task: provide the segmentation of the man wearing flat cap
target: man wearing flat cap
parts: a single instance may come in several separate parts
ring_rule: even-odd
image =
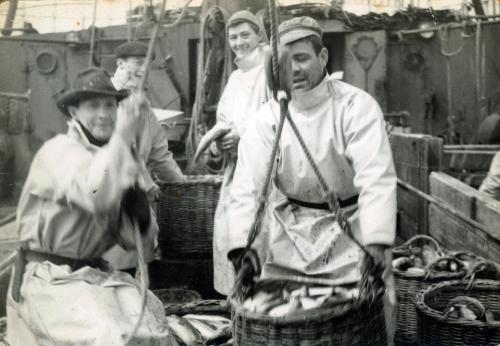
[[[11,346],[38,345],[173,345],[177,344],[163,323],[165,317],[162,302],[149,292],[142,321],[133,335],[141,310],[140,284],[128,274],[111,270],[101,256],[115,244],[130,250],[136,247],[134,232],[140,231],[144,242],[151,242],[156,233],[152,209],[148,206],[142,210],[143,219],[139,219],[138,209],[127,207],[124,197],[134,185],[144,186],[144,172],[129,148],[141,127],[140,108],[144,100],[140,94],[128,96],[129,91],[115,89],[107,73],[100,69],[90,69],[78,73],[71,89],[58,96],[57,106],[68,118],[68,132],[48,140],[35,155],[19,200],[17,211],[20,245],[7,299],[7,340]],[[135,231],[132,220],[144,221],[144,228]]]
[[[357,239],[381,267],[390,266],[386,259],[387,251],[394,241],[396,221],[396,176],[383,116],[378,104],[369,94],[353,86],[331,78],[326,69],[329,53],[322,43],[322,30],[316,21],[309,17],[298,17],[283,22],[279,27],[280,48],[289,50],[291,58],[290,72],[293,81],[289,111],[329,188],[334,191]],[[275,224],[268,229],[270,240],[269,249],[260,274],[255,254],[251,251],[242,256],[258,202],[257,196],[264,182],[268,161],[280,114],[279,104],[274,99],[260,109],[247,126],[247,131],[240,141],[237,167],[234,175],[228,215],[231,227],[229,256],[239,268],[242,258],[252,263],[257,274],[265,278],[286,275],[301,275],[342,280],[352,283],[359,281],[363,259],[361,250],[340,228],[309,162],[290,126],[286,120],[280,139],[273,181],[275,187],[286,196],[273,205]]]
[[[145,174],[145,188],[150,198],[150,202],[154,203],[159,196],[159,188],[153,180],[152,175],[156,176],[159,180],[172,182],[185,180],[185,178],[168,148],[168,141],[165,131],[158,122],[147,100],[145,105],[142,109],[142,128],[139,134],[137,146]],[[146,44],[134,41],[121,44],[115,50],[117,68],[111,80],[117,89],[125,89],[137,94],[140,80],[144,73],[144,63],[148,48]],[[126,271],[133,275],[137,264],[137,255],[135,251],[125,251],[121,248],[116,246],[103,257],[110,262],[113,268]],[[145,256],[148,263],[154,259],[155,242],[145,244]]]
[[[231,73],[217,107],[217,123],[231,129],[227,134],[220,139],[217,146],[212,146],[212,151],[216,153],[222,151],[226,156],[227,160],[222,187],[214,221],[214,241],[213,245],[214,275],[214,289],[222,294],[227,295],[234,283],[234,277],[233,266],[227,258],[228,237],[231,230],[227,222],[227,209],[229,202],[229,192],[237,159],[237,151],[239,139],[246,130],[246,125],[253,114],[270,99],[270,93],[266,83],[264,69],[264,51],[269,49],[264,42],[265,35],[262,24],[251,12],[245,10],[236,12],[231,16],[226,25],[226,32],[229,44],[235,56],[235,64],[239,68]]]

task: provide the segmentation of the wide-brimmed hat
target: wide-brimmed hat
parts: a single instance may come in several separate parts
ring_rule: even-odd
[[[281,45],[285,45],[304,38],[311,36],[315,36],[321,39],[322,37],[322,31],[320,26],[317,21],[310,17],[304,16],[300,17],[296,17],[285,21],[280,24],[278,30],[279,30],[280,42]]]
[[[79,102],[86,99],[98,96],[114,96],[118,102],[130,95],[128,90],[116,90],[108,74],[104,69],[92,68],[79,72],[74,81],[71,89],[62,92],[56,96],[56,104],[60,111],[67,115],[70,115],[67,108],[70,105],[75,105]]]

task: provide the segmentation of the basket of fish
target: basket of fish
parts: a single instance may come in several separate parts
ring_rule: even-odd
[[[213,228],[215,211],[218,201],[223,178],[219,175],[192,175],[187,177],[185,182],[160,182],[161,194],[157,207],[157,214],[159,229],[159,242],[163,255],[169,258],[211,258],[213,242]]]
[[[221,345],[227,342],[231,337],[231,320],[223,316],[202,314],[185,314],[181,316],[172,314],[166,316],[166,320],[167,326],[176,339],[179,345],[184,345],[188,346],[195,345]]]
[[[433,238],[421,235],[414,237],[400,247],[394,249],[393,254],[394,258],[392,263],[394,276],[394,283],[396,299],[397,303],[396,308],[396,322],[395,341],[401,343],[414,344],[417,339],[417,324],[415,303],[415,296],[422,289],[427,287],[433,283],[462,278],[466,275],[466,268],[464,263],[456,257],[451,255],[443,250]],[[417,241],[420,241],[420,246],[416,246]]]
[[[379,345],[386,344],[385,322],[383,316],[383,304],[381,295],[369,303],[360,299],[358,287],[338,286],[334,287],[293,281],[264,279],[256,282],[251,292],[245,295],[231,295],[229,299],[233,325],[233,340],[236,345],[250,346],[259,345],[364,345],[368,344]]]
[[[461,280],[455,280],[434,284],[419,292],[416,297],[416,306],[418,313],[418,338],[421,345],[429,345],[452,346],[459,345],[478,345],[487,346],[500,345],[500,281],[490,280],[475,280],[471,285]]]

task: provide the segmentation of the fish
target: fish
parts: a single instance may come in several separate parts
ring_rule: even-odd
[[[308,291],[310,297],[311,296],[317,296],[332,295],[334,291],[333,287],[310,287]]]
[[[262,312],[268,309],[270,305],[270,303],[276,305],[276,299],[281,299],[280,294],[275,292],[271,293],[264,291],[259,291],[252,297],[245,300],[243,304],[243,307],[248,310],[254,312]]]
[[[188,319],[195,319],[204,321],[230,324],[231,320],[225,317],[216,315],[211,315],[191,314],[187,314],[183,316],[183,318]]]
[[[198,330],[202,337],[206,340],[210,338],[217,329],[216,327],[210,326],[202,321],[195,319],[184,318],[194,327],[194,328]]]
[[[196,151],[193,157],[192,162],[196,162],[199,158],[202,153],[209,147],[212,142],[223,136],[228,133],[232,129],[225,124],[218,123],[211,128],[201,139],[199,143]]]
[[[203,338],[199,331],[190,324],[189,322],[182,318],[175,315],[166,316],[168,326],[173,332],[178,339],[188,346],[203,345]]]
[[[422,257],[424,264],[424,265],[428,265],[432,263],[438,258],[439,258],[439,254],[430,246],[426,244],[422,248]]]
[[[285,316],[299,309],[300,307],[300,300],[298,296],[293,296],[290,301],[284,304],[279,305],[269,310],[268,315],[272,317],[280,317]]]
[[[318,307],[321,306],[324,301],[322,297],[316,299],[308,297],[300,297],[300,301],[301,305],[304,310],[313,309]]]
[[[394,259],[392,262],[393,268],[403,271],[407,270],[408,268],[412,266],[412,260],[408,257],[401,257]]]
[[[297,289],[290,292],[290,296],[292,297],[295,296],[304,296],[302,297],[308,296],[308,291],[306,286],[305,285]]]
[[[423,268],[411,267],[406,270],[406,273],[410,274],[419,275],[423,275],[425,274],[425,270]]]

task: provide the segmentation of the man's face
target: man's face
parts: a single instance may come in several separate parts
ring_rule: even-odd
[[[77,106],[68,106],[71,117],[77,120],[98,140],[105,141],[109,140],[115,127],[118,105],[114,96],[97,96],[80,102]]]
[[[115,79],[120,85],[120,89],[128,89],[136,92],[139,85],[140,79],[144,74],[144,57],[128,57],[123,59],[121,58],[117,60],[117,70],[115,73]]]
[[[306,40],[298,40],[287,45],[290,51],[293,76],[293,92],[305,92],[315,87],[321,82],[328,59],[328,51],[324,47],[318,55],[316,53],[311,42]]]
[[[239,24],[228,28],[228,32],[229,44],[232,50],[235,54],[238,59],[240,59],[246,56],[252,52],[258,45],[260,40],[260,36],[256,33],[250,24],[246,22]]]

